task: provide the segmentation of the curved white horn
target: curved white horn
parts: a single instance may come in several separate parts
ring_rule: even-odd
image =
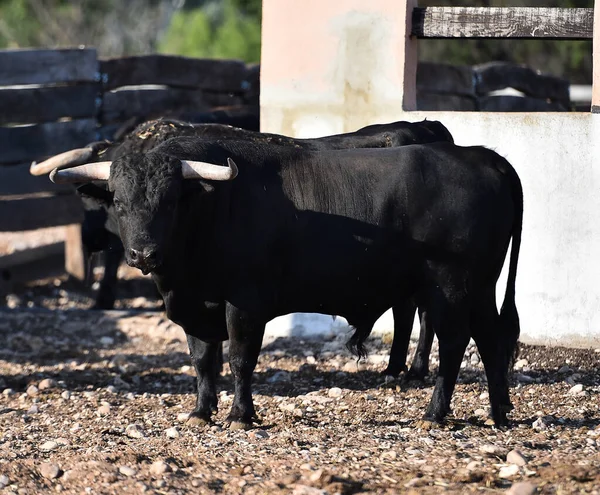
[[[54,156],[40,163],[32,162],[30,169],[30,174],[37,176],[47,174],[53,170],[82,164],[89,160],[93,153],[93,150],[90,146],[85,148],[75,149],[64,152]]]
[[[105,162],[89,163],[75,167],[63,169],[62,170],[56,169],[53,170],[50,175],[50,180],[55,183],[74,183],[96,181],[104,181],[108,180],[110,173],[110,167],[112,162],[107,161]]]
[[[181,160],[183,177],[186,179],[203,179],[219,181],[229,181],[234,179],[238,174],[238,169],[234,161],[230,157],[227,160],[228,165],[227,167],[199,161],[195,161]]]

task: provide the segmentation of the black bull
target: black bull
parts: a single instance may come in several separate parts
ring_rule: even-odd
[[[198,402],[192,416],[208,422],[217,405],[215,368],[220,341],[230,339],[229,361],[236,391],[228,421],[235,427],[250,425],[255,415],[251,392],[251,377],[257,361],[266,321],[289,312],[316,312],[344,316],[356,329],[349,343],[360,354],[373,324],[386,309],[413,296],[439,339],[440,365],[433,395],[424,419],[441,422],[450,408],[450,401],[464,352],[470,337],[476,341],[488,378],[492,418],[498,426],[506,424],[510,403],[507,378],[510,363],[516,352],[519,328],[514,296],[522,220],[522,189],[517,174],[508,162],[493,151],[480,147],[463,148],[447,143],[408,146],[391,149],[311,152],[235,141],[212,143],[196,139],[172,139],[147,154],[125,155],[111,164],[109,183],[129,264],[150,272],[165,301],[168,316],[183,327],[197,354],[193,356],[198,376]],[[230,158],[239,165],[239,176],[231,181],[183,180],[181,159],[226,164]],[[512,245],[506,293],[500,316],[495,307],[495,288],[511,239]],[[71,168],[71,181],[80,172]]]
[[[312,139],[296,139],[274,134],[259,133],[225,125],[196,125],[169,119],[161,119],[142,123],[116,143],[101,142],[88,145],[94,149],[90,161],[113,160],[128,154],[146,152],[168,139],[175,137],[196,136],[205,139],[235,139],[274,144],[313,151],[333,149],[394,147],[410,144],[444,141],[453,142],[453,138],[445,126],[438,121],[407,122],[403,121],[387,124],[370,125],[355,132]],[[106,261],[104,275],[99,288],[95,308],[110,309],[114,306],[118,267],[123,257],[123,247],[119,238],[114,209],[98,203],[94,196],[99,192],[92,186],[83,186],[79,191],[85,205],[85,218],[82,226],[83,244],[88,252],[105,251]],[[407,300],[394,305],[392,309],[395,323],[395,335],[407,338],[394,337],[389,364],[384,373],[397,377],[405,368],[409,342],[407,330],[412,327],[416,308],[413,301]],[[425,320],[422,319],[423,327],[420,334],[419,343],[407,378],[421,380],[428,374],[428,360],[433,339],[433,330],[425,328]],[[191,355],[197,354],[190,346]]]

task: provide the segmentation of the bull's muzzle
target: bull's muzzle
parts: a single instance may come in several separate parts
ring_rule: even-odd
[[[149,247],[145,247],[142,249],[136,249],[132,248],[127,251],[127,262],[129,266],[140,269],[144,275],[152,272],[159,268],[162,263],[162,257],[160,253],[156,248]]]

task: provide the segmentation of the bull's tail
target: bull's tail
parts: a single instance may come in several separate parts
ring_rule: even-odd
[[[346,345],[350,352],[358,357],[358,361],[367,357],[368,356],[368,352],[364,344],[366,340],[371,333],[372,327],[359,325],[361,326],[354,327],[354,332],[349,340]]]
[[[506,338],[506,358],[511,369],[518,355],[519,350],[518,345],[518,341],[520,333],[520,323],[515,301],[515,286],[518,261],[521,241],[523,214],[523,192],[521,182],[515,170],[506,162],[504,170],[510,179],[514,206],[515,210],[515,217],[511,234],[512,238],[512,242],[506,291],[505,296],[500,313],[500,323],[505,332]]]

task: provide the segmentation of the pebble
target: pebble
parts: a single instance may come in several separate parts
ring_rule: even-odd
[[[342,396],[342,389],[338,387],[334,387],[328,390],[328,396],[334,398],[338,398]]]
[[[576,384],[578,385],[574,385],[568,392],[568,395],[576,395],[580,394],[583,390],[583,385],[581,384]]]
[[[485,444],[481,446],[480,446],[479,450],[484,453],[485,453],[489,455],[496,456],[501,454],[502,449],[494,445],[490,444]]]
[[[248,435],[250,438],[263,439],[264,439],[269,437],[268,433],[265,430],[259,429],[255,430],[251,430]]]
[[[152,464],[149,469],[151,474],[156,475],[154,476],[159,476],[171,471],[171,467],[166,462],[162,460],[158,460],[153,463]]]
[[[287,382],[291,381],[290,373],[289,373],[285,371],[277,371],[275,374],[266,380],[269,383]]]
[[[38,389],[40,390],[44,390],[51,389],[57,387],[57,382],[53,379],[48,378],[43,380],[38,384]]]
[[[31,397],[37,396],[39,392],[39,388],[34,385],[31,385],[27,388],[26,393],[27,395]]]
[[[499,477],[504,479],[513,477],[519,473],[519,466],[515,465],[516,464],[511,464],[511,465],[500,468],[499,473]]]
[[[131,438],[144,438],[145,434],[143,429],[140,425],[136,424],[131,424],[126,427],[125,434]]]
[[[471,355],[470,360],[471,365],[475,365],[479,364],[480,360],[479,355],[475,353]]]
[[[45,478],[50,479],[54,479],[59,477],[62,473],[60,468],[57,464],[49,463],[41,464],[39,472]]]
[[[316,364],[316,358],[313,356],[307,356],[306,359],[307,364],[312,364],[310,365]]]
[[[71,392],[67,390],[66,390],[61,393],[61,397],[66,400],[70,399],[71,396]]]
[[[535,493],[538,487],[533,483],[529,482],[519,482],[513,484],[510,489],[505,493],[508,495],[531,495]]]
[[[106,387],[107,392],[112,393],[110,394],[115,394],[119,391],[118,390],[114,385],[110,385]]]
[[[543,419],[543,418],[540,417],[532,423],[532,428],[536,429],[537,430],[542,430],[547,428],[547,426]]]
[[[3,390],[3,395],[7,396],[11,396],[15,394],[14,390],[10,388],[7,388]]]
[[[0,489],[1,489],[7,486],[10,482],[9,478],[5,475],[0,475]]]
[[[122,475],[127,476],[133,476],[136,474],[136,470],[134,468],[127,466],[120,466],[119,469],[119,471]]]
[[[37,414],[39,411],[39,407],[35,404],[28,409],[27,414]]]
[[[100,406],[97,411],[99,415],[104,416],[109,414],[111,410],[111,406],[106,404],[105,404],[101,406]]]
[[[488,412],[484,409],[480,408],[474,411],[474,415],[478,417],[486,417],[488,416]]]
[[[179,413],[177,416],[177,421],[181,422],[185,422],[189,419],[190,415],[190,413]]]
[[[180,434],[176,427],[172,427],[165,430],[165,433],[168,438],[175,439],[180,437]]]
[[[521,369],[528,365],[529,363],[527,359],[520,359],[514,364],[514,368],[517,369]]]
[[[523,455],[517,450],[511,450],[507,455],[506,459],[507,463],[514,464],[518,466],[523,466],[527,464],[527,461]]]
[[[45,451],[51,451],[56,449],[60,445],[55,441],[47,441],[40,446],[40,450]]]

